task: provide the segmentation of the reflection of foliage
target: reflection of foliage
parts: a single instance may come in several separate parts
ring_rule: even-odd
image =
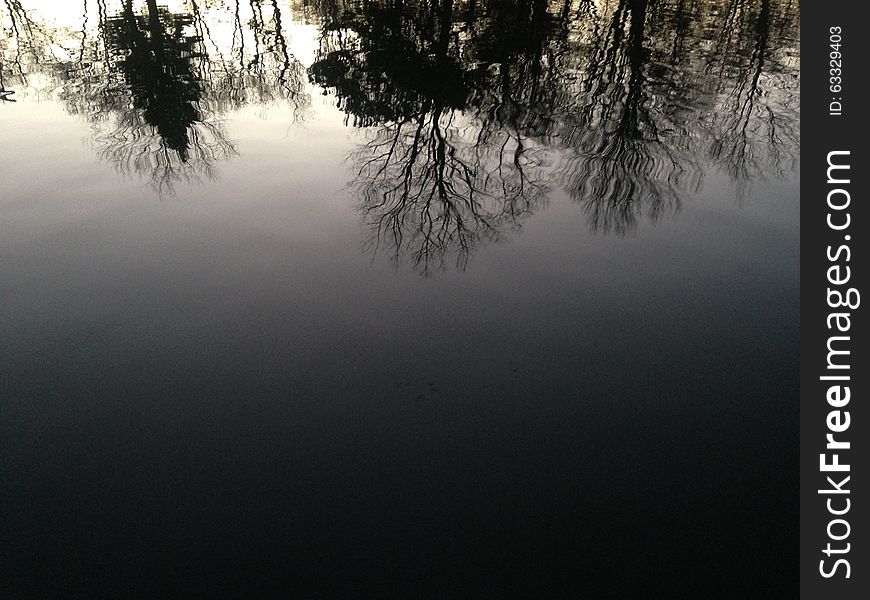
[[[442,249],[455,241],[462,258],[474,241],[496,238],[500,220],[491,217],[497,210],[469,211],[463,234],[433,236],[420,231],[420,222],[446,227],[460,202],[481,196],[481,181],[502,181],[503,191],[486,197],[503,203],[507,214],[520,198],[529,209],[539,204],[544,169],[584,208],[592,228],[618,233],[630,230],[641,216],[654,219],[679,208],[684,195],[700,191],[705,169],[718,168],[731,176],[739,193],[751,179],[789,174],[797,165],[799,101],[796,74],[798,11],[789,0],[615,0],[597,3],[586,0],[416,0],[370,2],[331,0],[303,1],[306,17],[320,16],[323,25],[320,58],[309,70],[313,82],[334,92],[338,104],[355,126],[379,128],[353,158],[361,165],[359,186],[367,215],[374,206],[383,212],[370,220],[380,241],[388,230],[398,252],[412,256],[415,264],[432,255],[433,238]],[[444,144],[448,167],[440,170],[437,153],[426,153],[428,137]],[[425,194],[440,172],[448,178]],[[470,226],[478,214],[485,217]]]
[[[649,79],[643,68],[647,52],[644,48],[647,0],[620,0],[603,30],[598,30],[589,47],[584,72],[572,99],[572,115],[566,124],[564,138],[571,151],[561,176],[570,195],[585,208],[592,228],[613,232],[623,232],[643,214],[655,220],[666,210],[679,206],[681,191],[689,185],[696,188],[700,178],[700,169],[686,144],[686,139],[671,128],[668,143],[663,140],[660,132],[662,116],[655,115],[651,97],[646,88]]]
[[[33,41],[37,39],[34,22],[19,0],[3,0],[8,19],[8,35],[5,31],[3,36],[14,40],[14,51],[9,61],[17,75],[26,80],[26,75],[22,65],[23,55],[27,53],[34,54]],[[7,100],[8,93],[2,81],[3,77],[3,61],[0,61],[0,89],[3,93],[2,98]]]
[[[738,47],[741,51],[734,53],[742,59],[738,68],[732,68],[732,85],[722,91],[725,97],[723,109],[718,112],[710,154],[717,162],[724,165],[734,180],[741,184],[766,175],[779,176],[796,168],[797,155],[785,150],[798,147],[799,140],[799,122],[792,116],[799,113],[798,94],[770,93],[769,88],[781,87],[787,89],[795,83],[783,79],[783,72],[788,70],[771,47],[772,36],[797,26],[791,15],[776,11],[770,0],[760,0],[756,3],[743,0],[732,0],[720,31],[720,44],[724,47]],[[735,60],[719,51],[711,60],[710,69],[721,74],[728,69],[728,62]]]
[[[287,104],[300,119],[308,103],[307,78],[332,96],[350,124],[367,130],[353,160],[359,172],[355,185],[376,247],[388,246],[427,273],[453,255],[461,267],[474,247],[514,227],[543,203],[548,187],[560,187],[585,211],[592,229],[619,233],[631,230],[641,218],[656,219],[679,208],[685,196],[701,190],[705,170],[716,169],[730,176],[740,196],[754,179],[789,175],[798,167],[799,125],[799,7],[794,0],[293,0],[293,18],[321,25],[317,59],[307,70],[290,54],[279,0],[188,0],[181,14],[158,7],[155,0],[121,1],[121,13],[110,17],[105,0],[96,0],[97,36],[85,1],[81,29],[57,33],[80,42],[67,61],[52,55],[53,33],[22,7],[24,0],[3,0],[5,37],[0,41],[0,98],[11,98],[6,86],[27,86],[24,76],[37,73],[57,82],[67,108],[92,123],[97,150],[120,170],[146,175],[159,190],[169,190],[175,181],[214,176],[217,163],[235,153],[221,126],[221,115],[246,105]],[[217,27],[232,32],[232,42],[221,47]]]
[[[94,141],[99,156],[125,175],[146,175],[153,188],[161,194],[167,193],[172,194],[176,183],[200,182],[203,178],[212,179],[217,176],[216,163],[235,154],[234,146],[227,140],[220,123],[205,121],[190,122],[184,133],[184,147],[180,150],[171,146],[172,141],[155,134],[154,126],[137,111],[128,111],[123,115],[119,115],[114,129],[106,133],[97,133]]]
[[[457,112],[435,109],[422,111],[416,119],[378,128],[354,158],[359,168],[358,178],[362,199],[362,209],[374,233],[372,242],[375,248],[384,242],[393,249],[395,259],[407,254],[424,275],[443,265],[447,254],[455,254],[458,268],[464,267],[469,254],[481,241],[497,240],[503,227],[514,227],[542,202],[541,187],[524,173],[519,148],[510,146],[507,138],[497,152],[497,156],[482,156],[480,150],[493,148],[463,137],[469,129],[456,126]]]
[[[282,12],[276,0],[271,0],[266,8],[264,0],[250,1],[251,18],[246,28],[240,15],[240,5],[236,1],[233,13],[233,36],[229,56],[223,56],[213,38],[206,18],[195,0],[191,0],[194,26],[199,39],[203,41],[202,52],[198,58],[197,73],[207,88],[210,105],[215,112],[223,112],[250,105],[267,105],[282,102],[294,109],[294,118],[301,119],[308,102],[305,69],[289,52],[283,28]],[[212,60],[209,52],[215,52],[221,60]]]
[[[41,72],[46,70],[50,71],[49,49],[50,39],[42,24],[37,20],[20,0],[2,0],[3,4],[0,8],[0,21],[3,31],[0,37],[0,101],[14,101],[15,90],[7,89],[7,85],[18,87],[27,87],[30,83],[28,75],[31,71]]]
[[[514,87],[472,97],[475,79],[490,77],[486,69],[462,69],[454,28],[454,2],[448,1],[409,6],[403,3],[387,6],[361,5],[358,12],[345,12],[331,18],[326,27],[319,60],[309,69],[314,82],[335,90],[338,104],[353,120],[354,125],[377,128],[353,157],[358,168],[357,184],[365,217],[373,231],[373,247],[390,246],[396,259],[407,255],[424,275],[445,264],[446,256],[454,254],[457,266],[462,269],[470,251],[482,242],[498,239],[504,227],[515,227],[543,201],[543,187],[534,175],[535,165],[529,162],[525,130],[530,121],[524,106],[511,97]]]
[[[58,40],[77,39],[78,48],[70,53],[67,61],[53,57],[41,61],[49,65],[50,76],[60,84],[59,96],[71,113],[83,116],[92,126],[95,147],[101,157],[122,172],[146,177],[157,191],[171,193],[175,183],[215,177],[218,163],[236,153],[222,126],[220,115],[247,105],[285,102],[293,108],[296,120],[301,118],[307,102],[304,67],[289,54],[283,30],[281,11],[276,1],[251,0],[248,5],[253,17],[246,26],[240,21],[238,1],[235,12],[237,24],[230,50],[224,55],[212,36],[209,21],[223,11],[207,15],[210,0],[189,0],[189,12],[173,13],[157,4],[157,0],[144,0],[142,10],[135,9],[133,0],[121,0],[120,13],[110,16],[105,0],[96,0],[96,36],[87,0],[83,0],[83,23],[80,32],[53,31]],[[22,48],[29,49],[32,59],[21,73],[37,71],[35,64],[57,40],[30,33],[37,28],[24,10],[15,14],[16,56],[21,56]],[[3,0],[9,5],[20,6],[18,0]]]
[[[347,13],[327,24],[322,44],[321,58],[310,68],[313,82],[335,90],[340,108],[353,117],[355,126],[367,126],[402,120],[405,116],[420,113],[429,102],[445,108],[462,107],[469,90],[458,64],[448,49],[451,3],[446,2],[438,14],[434,9],[423,11],[417,19],[403,21],[401,8],[364,3],[359,14]]]
[[[108,20],[106,30],[107,42],[123,56],[117,63],[132,100],[130,110],[142,115],[142,121],[153,128],[166,148],[175,152],[183,163],[187,161],[191,144],[189,129],[202,118],[197,106],[202,92],[200,82],[192,76],[190,59],[194,54],[195,38],[184,35],[184,29],[193,22],[188,15],[174,15],[158,8],[155,0],[148,0],[147,18],[133,13],[131,0],[127,0],[122,15]],[[139,130],[135,123],[130,127]]]
[[[173,193],[175,183],[215,177],[216,162],[230,157],[235,151],[209,107],[203,82],[195,71],[194,60],[200,56],[198,50],[200,38],[190,32],[194,20],[191,14],[175,14],[157,6],[156,0],[147,0],[145,13],[135,13],[131,0],[125,0],[121,14],[102,20],[100,30],[101,48],[94,48],[88,53],[83,40],[77,74],[62,93],[71,112],[84,115],[94,126],[94,139],[98,154],[121,172],[146,175],[155,189],[161,193]],[[100,63],[87,61],[85,57],[98,59],[100,50],[104,53],[102,68],[94,68]]]

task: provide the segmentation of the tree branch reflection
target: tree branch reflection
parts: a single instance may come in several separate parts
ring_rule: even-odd
[[[145,178],[159,194],[171,194],[179,182],[196,182],[217,177],[219,163],[237,154],[223,124],[222,115],[249,105],[264,106],[280,102],[291,107],[294,121],[302,119],[309,100],[304,66],[288,53],[280,6],[277,1],[251,0],[246,4],[253,17],[234,39],[230,52],[236,59],[226,61],[219,42],[212,35],[209,20],[220,21],[221,5],[207,0],[190,0],[185,11],[172,12],[154,0],[124,0],[107,6],[106,0],[96,0],[96,8],[82,0],[82,29],[75,34],[79,45],[66,61],[52,56],[49,76],[59,84],[59,95],[69,112],[82,116],[92,127],[93,144],[99,155],[121,173]],[[64,46],[49,37],[42,39],[31,33],[35,28],[18,0],[4,0],[13,15],[16,40],[14,58],[29,48],[34,58],[21,72],[34,72],[39,50],[47,54],[49,46]],[[253,57],[245,53],[244,37],[252,38]],[[53,30],[52,34],[59,37],[67,35],[64,30]]]
[[[386,251],[397,263],[406,260],[425,275],[454,264],[463,269],[472,251],[519,228],[524,220],[561,192],[585,213],[590,229],[613,234],[629,233],[643,220],[655,221],[678,211],[687,198],[702,191],[706,173],[726,174],[739,198],[746,197],[753,180],[787,176],[799,167],[799,5],[791,0],[290,0],[290,9],[278,0],[188,0],[174,13],[150,0],[83,0],[81,25],[59,33],[38,22],[22,0],[3,0],[5,37],[0,48],[0,99],[29,87],[25,75],[55,81],[67,109],[91,123],[96,151],[119,171],[146,178],[159,193],[170,193],[178,182],[215,178],[219,164],[237,152],[223,125],[223,115],[246,106],[290,106],[293,122],[305,118],[312,83],[344,113],[346,124],[359,130],[360,142],[350,158],[355,168],[354,189],[372,252]],[[307,70],[289,50],[287,20],[319,25],[316,58]],[[52,39],[57,34],[78,41],[74,51]],[[56,58],[59,47],[69,52],[69,60]]]
[[[476,244],[498,239],[505,226],[512,227],[543,204],[549,187],[556,183],[585,211],[591,229],[620,234],[631,231],[642,218],[654,221],[679,210],[686,196],[702,190],[705,172],[719,169],[731,178],[739,195],[753,179],[784,175],[797,167],[797,67],[786,58],[796,56],[798,16],[792,3],[773,0],[614,0],[610,1],[550,0],[436,0],[360,2],[304,2],[307,14],[319,15],[322,24],[321,51],[309,71],[312,81],[334,96],[350,125],[371,131],[352,158],[358,169],[355,185],[377,248],[388,240],[395,259],[405,255],[426,273],[432,257],[455,253],[460,268]],[[718,30],[716,44],[700,46],[686,40],[707,39]]]
[[[464,268],[471,251],[484,242],[498,240],[505,229],[514,229],[545,201],[546,194],[526,131],[534,117],[510,96],[514,89],[506,70],[499,79],[504,89],[475,94],[478,79],[489,78],[488,68],[470,69],[462,63],[455,23],[455,3],[449,0],[440,3],[360,5],[355,10],[333,11],[325,27],[321,51],[310,71],[313,82],[334,91],[338,104],[354,126],[369,128],[366,142],[351,156],[356,168],[355,189],[359,192],[361,210],[371,231],[371,249],[388,248],[396,262],[406,256],[424,276],[444,267],[451,257],[458,269]]]

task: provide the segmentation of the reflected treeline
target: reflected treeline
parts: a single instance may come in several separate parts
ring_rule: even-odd
[[[378,243],[388,242],[396,257],[407,256],[424,274],[453,254],[461,266],[477,241],[497,238],[504,227],[515,226],[542,203],[548,190],[561,189],[583,208],[593,229],[622,234],[644,217],[654,219],[679,208],[684,195],[702,189],[704,170],[717,169],[729,174],[739,195],[753,179],[781,176],[797,168],[799,108],[798,55],[799,8],[797,2],[770,0],[513,0],[405,0],[363,1],[311,0],[300,9],[322,24],[321,49],[309,72],[313,82],[333,92],[349,123],[370,129],[368,141],[355,155],[362,209]]]
[[[728,174],[740,198],[754,180],[788,175],[797,169],[799,138],[799,3],[795,0],[289,0],[177,0],[172,11],[155,0],[82,0],[81,25],[65,29],[45,27],[27,9],[25,0],[3,0],[5,9],[0,71],[0,98],[11,100],[17,87],[36,86],[36,79],[53,82],[68,110],[92,123],[97,152],[120,171],[147,176],[157,190],[170,191],[175,182],[214,176],[218,163],[236,152],[222,125],[222,115],[245,106],[291,105],[296,120],[304,115],[311,83],[329,95],[363,139],[351,157],[357,174],[353,182],[372,248],[386,250],[397,260],[409,259],[423,274],[453,264],[462,269],[475,246],[498,239],[544,205],[550,193],[564,192],[586,215],[592,229],[620,234],[631,230],[642,219],[656,219],[678,210],[685,196],[699,192],[710,169]],[[287,22],[315,24],[319,32],[315,61],[306,68],[288,50]]]
[[[15,89],[7,86],[7,82],[11,86],[15,83],[27,85],[27,73],[24,66],[31,62],[40,62],[40,47],[36,40],[45,39],[40,28],[19,0],[2,0],[3,4],[0,16],[0,22],[3,26],[3,34],[0,38],[0,101],[14,102]]]
[[[300,119],[309,101],[305,67],[289,53],[279,3],[269,0],[252,0],[244,5],[190,0],[182,3],[183,9],[174,13],[154,0],[110,2],[106,0],[82,0],[82,23],[80,31],[41,28],[39,35],[33,31],[31,14],[16,0],[2,0],[15,7],[12,34],[8,36],[13,49],[2,54],[13,57],[20,76],[4,65],[4,78],[28,85],[27,74],[39,74],[52,82],[69,112],[83,117],[92,125],[94,146],[101,157],[122,173],[146,177],[159,193],[171,193],[175,184],[216,177],[218,163],[237,153],[222,124],[222,114],[250,105],[261,106],[281,102],[289,104]],[[212,30],[231,28],[231,36],[217,37]],[[32,25],[25,33],[21,23]]]

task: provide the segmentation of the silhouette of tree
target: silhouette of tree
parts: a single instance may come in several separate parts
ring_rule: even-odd
[[[409,115],[416,115],[431,103],[445,109],[463,107],[469,90],[465,77],[450,48],[452,0],[439,5],[433,3],[417,11],[401,2],[363,3],[358,11],[346,11],[326,24],[318,58],[309,70],[313,83],[335,91],[338,105],[351,118],[354,125],[363,127],[403,120]]]
[[[249,105],[265,106],[282,102],[293,109],[294,120],[302,120],[310,99],[307,90],[307,74],[304,66],[290,54],[284,32],[284,17],[277,1],[249,0],[250,21],[243,22],[240,3],[236,1],[233,11],[233,36],[229,56],[224,56],[219,46],[212,38],[209,26],[197,1],[191,2],[195,30],[204,43],[204,48],[198,59],[198,75],[207,91],[205,95],[214,112],[219,113],[237,109]]]
[[[95,144],[99,154],[121,172],[147,174],[152,186],[161,194],[173,192],[176,183],[214,177],[216,162],[232,155],[235,151],[221,127],[203,107],[203,86],[193,69],[192,61],[198,54],[199,38],[185,32],[194,23],[190,14],[175,14],[157,6],[156,0],[147,0],[144,13],[134,12],[132,0],[124,0],[121,14],[107,18],[102,10],[100,26],[107,61],[94,73],[90,64],[80,60],[79,79],[65,91],[70,112],[83,114],[95,125],[103,124],[112,116],[114,122],[109,129],[94,127]],[[87,56],[84,45],[79,57]]]
[[[473,99],[475,82],[484,72],[461,64],[457,37],[458,17],[453,0],[439,2],[363,4],[352,10],[338,11],[332,4],[324,30],[321,52],[309,71],[315,84],[334,91],[339,108],[347,113],[350,124],[371,129],[365,142],[352,157],[357,169],[355,183],[365,221],[372,230],[371,248],[390,247],[396,262],[405,256],[425,275],[444,267],[448,256],[455,256],[456,267],[463,269],[471,251],[484,241],[498,240],[504,228],[513,228],[544,201],[544,188],[529,173],[521,112],[508,105],[497,107],[482,94]],[[513,127],[501,126],[502,119]]]
[[[632,228],[641,215],[656,220],[665,212],[679,209],[682,189],[697,189],[702,171],[693,157],[688,137],[654,105],[652,95],[648,90],[650,82],[645,69],[649,54],[645,41],[648,0],[620,0],[609,17],[607,26],[597,30],[587,51],[578,84],[574,90],[561,139],[568,151],[560,176],[569,195],[585,209],[591,228],[621,234]]]
[[[74,34],[78,46],[67,62],[46,50],[54,43],[18,0],[3,0],[15,20],[9,31],[20,32],[25,39],[3,53],[3,65],[9,56],[20,62],[32,55],[20,69],[23,74],[35,72],[35,63],[58,85],[57,94],[71,113],[83,116],[92,127],[93,143],[100,156],[122,173],[146,177],[160,194],[170,194],[178,181],[192,182],[217,176],[217,163],[230,157],[236,152],[223,129],[221,114],[252,104],[260,106],[281,101],[292,108],[294,121],[302,118],[309,101],[306,70],[289,52],[284,33],[281,8],[276,0],[249,0],[247,7],[253,16],[243,27],[240,34],[254,41],[239,55],[245,43],[237,36],[227,58],[211,34],[209,19],[220,15],[221,6],[209,0],[188,0],[189,12],[172,13],[155,0],[143,0],[140,11],[132,0],[120,0],[118,14],[110,14],[105,0],[96,0],[95,11],[89,11],[89,1],[83,0],[82,27]],[[74,37],[71,31],[57,30],[52,34],[66,40]],[[2,75],[4,93],[7,78],[5,70]]]
[[[9,23],[9,37],[14,40],[14,54],[11,61],[13,67],[20,77],[26,81],[26,75],[22,63],[24,53],[28,51],[35,56],[34,51],[35,29],[33,21],[19,0],[3,0]]]
[[[320,0],[302,3],[308,19],[319,14],[322,25],[321,52],[309,71],[312,81],[331,93],[352,126],[375,129],[355,155],[362,208],[380,246],[387,231],[396,256],[407,253],[417,265],[454,240],[463,265],[469,249],[481,241],[496,239],[506,221],[494,215],[526,215],[544,202],[547,179],[558,181],[587,214],[591,228],[616,234],[630,231],[642,217],[655,220],[678,210],[686,195],[701,190],[705,169],[720,168],[731,175],[740,190],[740,181],[786,172],[797,145],[796,106],[787,94],[762,94],[771,75],[767,50],[775,11],[782,48],[796,47],[787,36],[797,23],[787,4],[769,0],[621,0],[599,3],[582,0],[519,0],[512,2],[481,0],[347,2]],[[450,217],[463,202],[485,198],[490,208],[469,210],[481,228],[472,227],[468,217],[451,225]],[[691,48],[687,41],[706,38],[719,25],[722,29],[715,49]],[[454,235],[434,236],[420,229],[422,222],[453,229]],[[440,193],[438,173],[449,175],[446,195]],[[445,212],[432,217],[435,205]],[[797,71],[784,65],[780,73]]]
[[[777,14],[770,0],[751,2],[744,0],[731,0],[721,26],[718,47],[708,67],[730,84],[723,90],[724,100],[713,126],[709,154],[717,162],[724,165],[741,195],[748,182],[767,176],[780,176],[787,171],[796,170],[799,156],[795,151],[799,146],[799,99],[796,80],[783,75],[788,69],[771,48],[772,36],[788,37],[796,23],[790,12]],[[779,47],[788,46],[783,40],[779,40]],[[733,68],[735,58],[739,60],[739,67]],[[768,93],[778,88],[781,93]],[[791,11],[792,7],[787,5],[786,10]]]
[[[29,85],[28,74],[51,66],[46,55],[50,43],[46,32],[35,19],[20,0],[3,0],[3,9],[0,13],[0,20],[3,24],[3,35],[0,39],[0,100],[13,101],[12,95],[15,91],[5,89],[8,83],[24,87]]]
[[[360,129],[361,143],[351,157],[358,173],[353,185],[375,249],[390,247],[396,261],[407,256],[424,274],[443,267],[452,256],[461,269],[474,247],[499,238],[545,204],[549,189],[560,186],[584,210],[593,230],[626,233],[640,221],[677,211],[686,197],[702,189],[704,171],[719,170],[730,176],[740,196],[754,179],[783,176],[797,169],[799,140],[799,6],[790,0],[291,0],[292,18],[320,25],[320,49],[308,70],[290,53],[284,25],[288,17],[277,0],[188,0],[185,11],[173,13],[151,1],[120,0],[120,13],[110,16],[105,0],[83,0],[82,27],[61,33],[80,41],[68,62],[51,57],[52,35],[18,0],[3,0],[5,37],[0,42],[0,97],[7,101],[26,75],[39,71],[58,83],[59,95],[71,113],[83,115],[93,127],[96,150],[121,171],[146,175],[160,192],[170,191],[174,182],[214,176],[218,162],[236,152],[221,127],[220,115],[245,106],[290,105],[294,120],[304,118],[311,83],[333,97],[349,124]],[[216,23],[226,23],[232,35],[225,45],[211,33]],[[96,2],[97,24],[89,22],[88,2]]]

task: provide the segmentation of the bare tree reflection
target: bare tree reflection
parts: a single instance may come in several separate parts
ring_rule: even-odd
[[[664,212],[678,210],[683,190],[696,190],[700,184],[702,169],[693,156],[690,137],[672,123],[667,123],[667,140],[662,133],[664,115],[657,114],[647,87],[649,79],[644,69],[650,52],[645,45],[648,0],[620,0],[611,15],[607,27],[599,31],[589,48],[584,71],[571,103],[572,115],[567,122],[563,139],[570,152],[560,176],[568,193],[586,210],[591,228],[624,234],[642,215],[656,221]]]
[[[23,65],[23,54],[29,52],[37,61],[38,59],[34,53],[34,43],[37,38],[33,21],[19,0],[3,0],[8,19],[9,36],[14,42],[14,53],[11,58],[10,63],[20,77],[26,81],[26,75]]]
[[[208,97],[215,112],[223,112],[250,105],[262,106],[283,103],[293,108],[294,120],[301,120],[309,102],[305,67],[289,52],[284,30],[284,16],[277,0],[249,0],[251,19],[246,24],[242,22],[240,2],[236,2],[233,11],[233,33],[229,56],[224,56],[214,39],[202,10],[197,2],[191,1],[194,27],[205,48],[198,58],[198,74],[209,91]],[[218,60],[212,58],[212,52]]]
[[[332,5],[318,61],[309,69],[314,82],[334,91],[338,104],[354,126],[369,128],[366,142],[351,156],[357,168],[355,183],[364,219],[372,231],[371,248],[388,247],[396,262],[406,256],[424,276],[442,268],[451,257],[459,270],[465,267],[470,252],[483,242],[499,239],[505,229],[515,228],[545,200],[545,189],[534,173],[535,165],[529,158],[523,113],[514,105],[496,106],[493,98],[507,98],[503,95],[482,95],[473,99],[474,80],[487,72],[462,65],[457,44],[455,3],[450,0],[410,6],[404,3],[378,5],[364,4],[338,13]],[[504,126],[498,121],[503,118],[513,126]]]
[[[289,53],[280,6],[275,0],[250,0],[246,5],[253,16],[245,25],[240,24],[227,55],[212,34],[209,19],[220,21],[221,4],[207,0],[188,0],[187,9],[175,13],[158,4],[158,0],[124,0],[107,6],[106,0],[96,0],[95,7],[82,0],[82,26],[75,34],[78,46],[68,60],[54,56],[45,61],[50,78],[58,83],[58,94],[70,112],[82,116],[92,127],[94,147],[101,157],[122,173],[144,177],[161,194],[172,193],[177,183],[215,178],[219,164],[237,153],[222,124],[222,114],[251,104],[261,106],[281,102],[291,107],[294,121],[302,118],[309,100],[304,66]],[[20,67],[22,74],[36,71],[39,53],[59,44],[50,37],[35,35],[38,26],[18,0],[3,0],[14,19],[10,27],[16,36],[15,53],[3,52],[4,60],[11,54],[13,61],[27,51],[34,56],[27,65]],[[53,30],[52,34],[62,41],[74,34],[65,30]],[[247,53],[244,39],[254,40]],[[238,15],[240,3],[235,3]]]
[[[515,227],[543,201],[541,189],[527,179],[521,163],[513,163],[506,150],[497,155],[498,164],[493,170],[483,167],[490,157],[482,156],[479,140],[466,138],[467,130],[456,123],[457,113],[434,109],[420,113],[417,118],[379,128],[353,158],[357,164],[362,211],[373,230],[373,248],[385,243],[392,248],[394,259],[409,255],[415,267],[425,274],[444,267],[446,257],[454,255],[457,268],[464,268],[470,252],[482,242],[498,240],[504,227]]]
[[[794,89],[796,81],[788,81],[788,67],[770,46],[775,41],[780,48],[785,45],[783,37],[794,36],[797,23],[790,4],[784,7],[774,6],[770,0],[751,2],[744,0],[731,0],[720,30],[718,46],[708,68],[721,77],[730,71],[728,81],[732,84],[722,92],[726,98],[716,120],[709,151],[712,158],[725,166],[741,194],[748,182],[768,176],[776,177],[797,168],[798,154],[790,150],[799,146],[799,97],[795,94],[770,94],[769,88]],[[738,68],[732,67],[735,55],[742,59]],[[731,53],[724,53],[723,48],[731,49]]]
[[[739,194],[751,179],[782,175],[795,169],[798,148],[796,66],[787,61],[796,54],[797,15],[793,3],[774,0],[615,0],[606,3],[575,0],[344,2],[305,2],[306,14],[319,14],[324,25],[320,58],[310,69],[312,80],[333,93],[352,126],[377,129],[353,157],[360,168],[358,181],[364,213],[382,241],[386,230],[397,253],[412,255],[415,265],[449,240],[457,240],[461,257],[480,240],[497,239],[502,221],[494,214],[526,214],[542,203],[545,178],[559,183],[587,214],[591,228],[612,233],[627,233],[642,218],[656,220],[679,209],[686,196],[702,190],[705,171],[720,169],[731,177]],[[449,175],[446,195],[433,193],[448,213],[468,199],[481,198],[481,182],[499,181],[500,189],[489,187],[489,202],[500,202],[505,210],[470,211],[470,215],[487,215],[472,231],[437,237],[418,230],[429,221],[447,228],[450,218],[430,216],[433,204],[419,202],[440,171]],[[439,166],[439,143],[454,166]],[[715,32],[716,44],[697,45]],[[426,211],[409,218],[411,209]]]
[[[100,10],[100,31],[104,54],[102,64],[93,50],[89,59],[84,37],[74,82],[67,86],[64,96],[71,112],[84,115],[94,126],[94,144],[100,156],[122,173],[145,175],[158,193],[173,193],[176,183],[196,181],[216,176],[216,163],[233,155],[235,150],[205,99],[205,91],[202,81],[194,71],[193,61],[198,55],[199,38],[189,33],[193,20],[190,14],[175,14],[157,5],[156,0],[146,0],[145,10],[140,13],[134,10],[132,0],[124,0],[121,13],[109,18]]]
[[[294,121],[305,117],[311,82],[329,96],[359,133],[361,142],[351,158],[357,172],[353,184],[374,250],[383,249],[427,274],[452,262],[462,269],[475,247],[501,238],[544,204],[550,190],[560,189],[586,213],[591,229],[620,234],[679,210],[686,198],[702,190],[705,172],[726,173],[741,197],[754,180],[789,175],[799,166],[799,6],[790,0],[290,0],[291,12],[277,0],[188,0],[176,14],[150,0],[83,0],[82,25],[60,33],[79,41],[68,60],[53,58],[49,49],[62,47],[24,5],[26,0],[3,0],[5,37],[0,42],[0,99],[28,86],[23,77],[37,72],[56,82],[66,107],[92,124],[94,144],[102,157],[121,171],[146,177],[161,192],[169,192],[176,183],[214,177],[219,163],[236,153],[222,125],[222,115],[245,106],[290,105]],[[315,62],[307,69],[290,52],[286,24],[289,19],[317,24],[321,32]]]

